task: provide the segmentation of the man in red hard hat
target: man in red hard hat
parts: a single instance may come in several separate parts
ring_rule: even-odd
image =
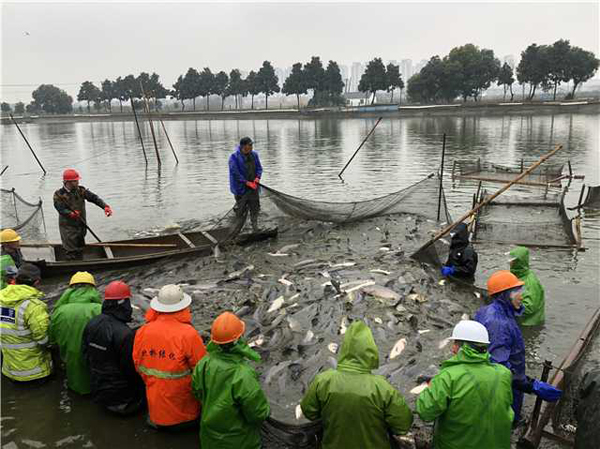
[[[102,199],[92,192],[79,184],[80,177],[78,172],[73,169],[68,169],[63,172],[63,187],[55,192],[53,198],[54,206],[59,214],[59,228],[63,247],[66,253],[67,260],[79,260],[83,259],[83,249],[85,245],[85,237],[87,230],[85,225],[86,221],[86,209],[85,200],[89,201],[104,209],[107,218],[112,215],[112,209]]]
[[[132,319],[131,292],[129,286],[121,281],[113,281],[106,288],[101,313],[90,320],[84,330],[82,338],[82,346],[83,356],[89,368],[92,399],[109,411],[119,415],[130,415],[140,410],[145,405],[144,385],[134,366],[132,354],[135,336],[135,331],[126,324]]]

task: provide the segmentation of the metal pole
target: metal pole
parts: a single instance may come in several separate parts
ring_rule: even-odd
[[[138,133],[142,148],[146,166],[148,165],[148,161],[146,153],[139,123],[135,109],[133,98],[130,98],[132,110],[133,110],[133,113],[137,127]]]
[[[444,164],[445,157],[446,139],[446,133],[444,133],[443,136],[443,140],[442,155],[440,173],[439,195],[438,202],[437,217],[437,221],[441,220],[440,219],[441,207],[443,187]]]
[[[384,117],[379,117],[377,121],[371,130],[363,140],[360,145],[341,171],[338,175],[339,178],[342,179],[342,176],[341,176],[346,169],[352,161],[358,152],[359,151],[378,125],[382,119]]]
[[[42,170],[43,170],[44,175],[47,173],[45,169],[41,163],[32,147],[23,133],[12,115],[13,114],[9,114],[10,117],[13,122],[24,140],[29,148],[34,157]]]

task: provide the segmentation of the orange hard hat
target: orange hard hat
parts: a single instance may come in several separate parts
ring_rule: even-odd
[[[211,340],[217,344],[224,344],[233,342],[243,335],[245,331],[245,323],[234,314],[230,312],[224,312],[215,319],[211,328]]]
[[[76,170],[72,169],[66,169],[63,173],[63,181],[75,181],[80,180],[80,176],[78,172]]]
[[[488,293],[490,296],[510,289],[524,285],[524,282],[520,281],[514,274],[507,270],[501,270],[496,272],[490,276],[487,282]]]
[[[128,285],[121,281],[113,281],[106,287],[104,299],[107,300],[117,300],[126,299],[131,297],[131,291]]]

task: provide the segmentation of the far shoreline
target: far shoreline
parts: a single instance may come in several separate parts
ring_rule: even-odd
[[[594,100],[535,102],[461,103],[442,105],[412,105],[378,104],[367,106],[336,108],[322,108],[290,109],[254,109],[218,111],[162,112],[158,115],[153,113],[150,118],[155,119],[159,117],[165,120],[251,120],[282,119],[307,120],[325,118],[375,118],[381,116],[391,118],[413,117],[466,116],[534,115],[539,114],[552,115],[570,113],[600,113],[600,100]],[[51,115],[27,115],[14,117],[18,123],[66,123],[111,121],[115,122],[134,121],[133,114],[129,112],[117,113]],[[8,116],[3,116],[0,121],[5,126],[13,123]],[[138,118],[147,120],[147,114],[138,112]]]

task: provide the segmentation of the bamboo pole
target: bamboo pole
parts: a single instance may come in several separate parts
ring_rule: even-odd
[[[455,227],[483,207],[510,188],[512,186],[555,154],[562,149],[562,145],[557,145],[554,150],[544,156],[538,161],[514,179],[491,196],[485,199],[474,208],[465,214],[452,224],[448,225],[415,252],[412,255],[413,259],[420,252],[425,250],[438,240],[449,232]]]
[[[377,121],[371,130],[363,140],[359,146],[350,159],[343,168],[338,175],[339,178],[343,180],[341,176],[346,169],[352,161],[359,151],[378,125],[382,119],[384,117],[379,117]]]
[[[168,142],[176,161],[176,165],[178,165],[179,161],[176,153],[170,140],[169,136],[167,132],[163,121],[161,117],[159,115],[159,120],[162,126],[163,131],[166,137]]]
[[[9,114],[10,117],[12,121],[18,130],[20,134],[29,148],[35,159],[45,175],[47,173],[33,149],[17,123],[12,114]]]
[[[445,158],[446,140],[446,133],[444,133],[443,136],[442,155],[440,173],[439,195],[438,199],[437,220],[438,222],[440,219],[441,205],[442,199],[443,185],[444,163]]]
[[[148,116],[149,123],[152,137],[159,168],[161,166],[161,162],[160,155],[158,149],[155,133],[151,116],[149,108],[147,102],[147,100],[142,83],[140,81],[140,86],[141,88],[145,111]]]
[[[4,173],[9,167],[8,165],[4,167],[0,173],[0,175],[1,177]]]
[[[148,161],[147,156],[145,149],[143,140],[139,123],[136,111],[135,112],[135,107],[134,103],[133,98],[130,98],[131,104],[132,109],[137,128],[138,132],[138,134],[142,148],[146,166],[148,165]]]

